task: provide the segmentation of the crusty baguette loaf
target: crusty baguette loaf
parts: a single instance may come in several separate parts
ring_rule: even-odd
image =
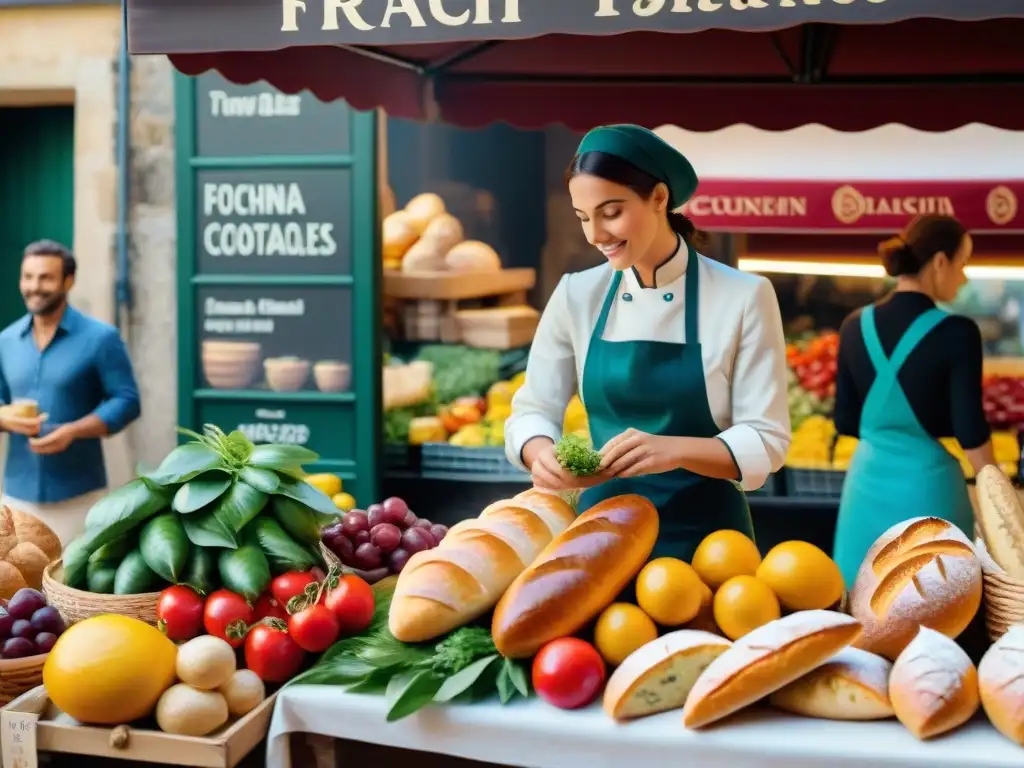
[[[794,613],[761,626],[735,641],[729,649],[713,661],[693,686],[684,708],[683,721],[687,728],[699,728],[726,717],[770,694],[810,671],[851,643],[861,632],[860,622],[849,616],[828,610],[811,610]]]
[[[882,657],[850,646],[842,650],[826,663],[772,694],[770,701],[773,706],[792,713],[814,718],[855,721],[885,719],[894,715],[888,692],[888,680],[893,664]]]
[[[945,520],[932,517],[919,517],[897,524],[886,531],[870,549],[859,571],[850,595],[850,613],[863,624],[864,630],[855,646],[894,660],[915,637],[919,626],[924,625],[954,639],[968,626],[980,607],[982,588],[981,567],[970,542],[960,530]]]
[[[1018,745],[1024,746],[1024,624],[1017,624],[1012,627],[987,650],[978,667],[980,698],[986,713],[995,728]]]
[[[1024,580],[1024,507],[1016,490],[998,467],[988,464],[981,469],[976,478],[976,491],[977,505],[976,522],[991,557],[1009,576]]]
[[[979,708],[979,690],[977,670],[967,655],[953,640],[938,632],[922,626],[916,636],[895,661],[889,680],[889,694],[897,719],[919,739],[926,739],[952,730],[970,719]]]
[[[438,547],[414,555],[399,575],[389,612],[389,627],[395,637],[402,642],[420,642],[430,640],[477,618],[492,608],[513,581],[559,533],[565,530],[575,518],[572,508],[558,496],[527,491],[513,498],[490,505],[479,518],[465,521],[453,526]]]
[[[518,576],[497,604],[492,623],[492,636],[499,652],[510,658],[530,657],[550,640],[574,634],[613,600],[639,571],[652,551],[658,534],[658,512],[652,503],[640,495],[623,495],[607,499],[592,507],[552,541],[529,567]]]
[[[682,707],[693,685],[709,664],[731,646],[731,642],[725,638],[707,632],[692,630],[678,630],[667,634],[643,645],[627,657],[615,670],[609,679],[604,692],[603,705],[605,712],[616,720],[628,720]]]

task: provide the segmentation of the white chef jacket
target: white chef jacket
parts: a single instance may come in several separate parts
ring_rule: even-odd
[[[788,408],[785,342],[779,306],[773,286],[765,277],[742,272],[699,255],[699,333],[710,410],[722,438],[731,451],[740,471],[740,486],[745,490],[756,490],[764,484],[769,474],[782,468],[792,435]],[[557,441],[561,436],[565,409],[572,396],[581,389],[589,343],[615,271],[607,263],[584,271],[563,276],[543,312],[529,355],[526,380],[513,399],[510,417],[504,426],[508,460],[522,469],[521,450],[529,439],[543,435]],[[609,341],[660,341],[683,344],[687,249],[683,247],[656,271],[657,287],[642,288],[632,268],[625,271],[609,313],[603,338]],[[643,371],[637,371],[637,397],[643,397]]]

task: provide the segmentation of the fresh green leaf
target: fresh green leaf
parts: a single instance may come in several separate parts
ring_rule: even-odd
[[[260,597],[270,584],[271,576],[269,564],[264,554],[254,543],[245,542],[236,549],[223,550],[219,555],[218,562],[219,572],[223,585],[231,591],[243,596],[252,603]]]
[[[84,534],[65,550],[63,564],[66,584],[84,584],[89,557],[102,546],[122,536],[167,507],[170,495],[164,491],[155,491],[139,478],[107,494],[91,508],[87,514]]]
[[[111,564],[115,566],[121,561],[128,552],[135,548],[136,544],[136,537],[130,533],[119,537],[98,548],[89,558],[89,563],[98,563]]]
[[[238,539],[234,531],[222,522],[214,513],[213,508],[207,508],[202,511],[181,517],[183,525],[190,542],[196,547],[219,547],[233,549],[238,546]]]
[[[275,494],[272,498],[270,504],[273,515],[289,535],[298,542],[311,545],[319,544],[320,538],[320,528],[315,512],[301,503],[289,497]]]
[[[268,500],[268,495],[254,488],[243,481],[236,479],[225,493],[212,506],[213,515],[225,526],[236,533],[240,531],[261,512]]]
[[[267,494],[272,494],[278,489],[280,482],[279,476],[274,472],[268,469],[247,466],[240,469],[239,478],[256,489]]]
[[[320,458],[318,454],[301,446],[280,444],[265,444],[255,446],[249,459],[249,464],[254,467],[279,471],[284,469],[297,467],[317,461]]]
[[[512,680],[507,666],[503,664],[498,674],[497,680],[496,684],[500,702],[505,705],[515,696],[516,688]]]
[[[199,443],[187,443],[176,448],[168,455],[156,470],[148,475],[149,479],[164,486],[174,484],[187,482],[210,470],[221,468],[223,464],[222,456],[210,446]]]
[[[504,665],[508,670],[507,675],[520,695],[525,698],[529,698],[531,694],[530,684],[526,673],[523,667],[520,663],[513,659],[505,658]]]
[[[352,655],[340,655],[326,661],[322,658],[318,663],[308,670],[289,681],[287,685],[304,684],[349,686],[362,683],[378,671],[377,668]]]
[[[503,663],[489,665],[474,684],[459,700],[467,698],[471,701],[481,701],[490,699],[494,697],[497,685],[497,680],[500,672],[504,667]]]
[[[200,595],[209,595],[219,586],[220,580],[217,559],[217,551],[208,547],[193,546],[184,573],[181,578],[181,583],[189,585]]]
[[[172,500],[172,509],[181,514],[189,514],[197,511],[217,500],[229,487],[232,481],[229,474],[219,471],[210,471],[185,483],[179,487]]]
[[[139,537],[139,548],[148,567],[166,581],[176,583],[183,572],[188,561],[189,551],[189,540],[181,522],[181,517],[173,512],[166,512],[147,521],[142,528]]]
[[[480,677],[486,672],[489,667],[499,661],[500,657],[496,654],[477,660],[456,674],[446,679],[434,696],[434,702],[445,703],[471,689]]]
[[[267,558],[273,571],[278,575],[291,571],[305,571],[317,565],[317,558],[306,548],[291,538],[274,518],[263,515],[256,518],[245,528],[245,533],[250,536]]]
[[[393,670],[383,669],[377,669],[371,673],[361,681],[346,688],[346,693],[363,694],[370,694],[381,695],[385,693],[388,685],[394,674]]]
[[[300,503],[318,513],[336,519],[339,513],[338,509],[327,495],[305,481],[285,476],[281,476],[280,484],[276,494],[290,498]]]
[[[387,693],[390,707],[387,716],[387,722],[394,722],[414,713],[431,702],[443,683],[443,678],[430,670],[422,670],[410,676],[400,676],[394,679],[405,683],[400,686],[394,686],[389,682]]]

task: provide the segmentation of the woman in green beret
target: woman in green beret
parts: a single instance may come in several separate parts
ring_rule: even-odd
[[[580,512],[606,498],[628,493],[644,495],[660,509],[660,533],[655,555],[690,559],[702,537],[724,527],[754,536],[744,490],[756,490],[782,465],[790,440],[784,336],[777,299],[768,279],[736,270],[700,255],[694,248],[695,227],[678,209],[694,195],[698,179],[688,159],[653,133],[634,124],[598,127],[585,136],[565,175],[572,203],[588,241],[606,257],[604,265],[562,277],[543,314],[530,353],[525,384],[516,394],[505,430],[508,459],[531,472],[535,486],[559,491],[586,486],[580,500]],[[594,442],[604,456],[599,475],[582,480],[563,470],[554,453],[567,403],[578,390],[585,405]]]

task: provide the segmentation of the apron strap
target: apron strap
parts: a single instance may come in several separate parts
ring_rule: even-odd
[[[688,256],[685,277],[684,317],[685,329],[684,343],[689,344],[699,344],[699,260],[695,250],[691,244],[687,243]]]
[[[910,354],[917,346],[948,314],[935,307],[918,316],[903,334],[890,357],[886,357],[878,335],[874,317],[875,305],[870,305],[861,312],[861,331],[869,356],[878,376],[886,375],[895,377]]]
[[[621,283],[622,275],[620,271],[615,270],[611,284],[608,290],[592,336],[592,340],[602,340],[611,307]]]

